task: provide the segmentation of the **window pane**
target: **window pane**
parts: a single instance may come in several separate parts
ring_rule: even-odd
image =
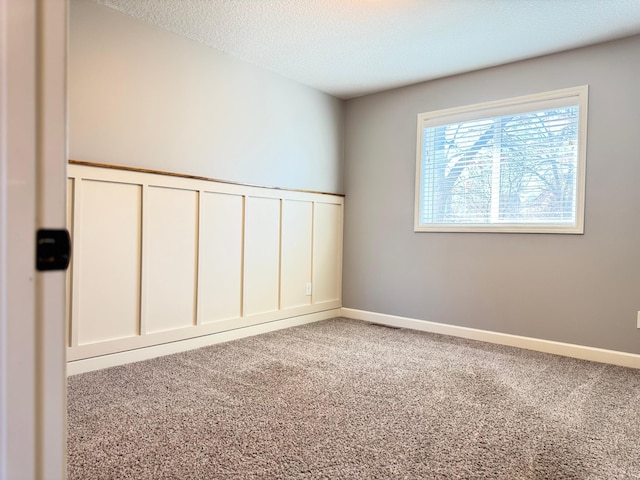
[[[579,110],[577,106],[550,110],[503,118],[504,126],[502,132],[500,199],[500,218],[520,222],[558,222],[573,223],[575,219],[575,202],[578,134],[577,123]]]

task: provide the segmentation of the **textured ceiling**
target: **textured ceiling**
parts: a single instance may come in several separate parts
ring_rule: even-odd
[[[137,18],[341,98],[349,98],[394,87],[537,56],[640,33],[640,0],[96,0],[100,3]]]

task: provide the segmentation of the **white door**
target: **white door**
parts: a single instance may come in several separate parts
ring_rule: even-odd
[[[67,0],[0,0],[0,479],[57,479],[66,477],[65,429],[66,425],[64,294],[65,286],[64,271],[37,272],[35,268],[35,233],[39,228],[65,229],[66,149],[65,84]]]

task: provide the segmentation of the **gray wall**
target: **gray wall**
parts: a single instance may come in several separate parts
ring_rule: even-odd
[[[88,0],[71,0],[68,75],[69,126],[69,152],[72,159],[171,171],[270,186],[298,188],[342,193],[343,123],[343,102],[335,98],[158,28],[146,24]]]
[[[345,189],[346,193],[343,303],[345,307],[469,327],[630,352],[640,354],[640,332],[635,325],[640,304],[640,36],[627,39],[412,86],[350,100],[345,109]],[[417,113],[579,85],[590,84],[589,105],[585,235],[466,233],[413,233],[416,133]]]

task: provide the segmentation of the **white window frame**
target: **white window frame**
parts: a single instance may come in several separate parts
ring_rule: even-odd
[[[415,192],[415,203],[414,232],[491,232],[514,233],[547,233],[584,234],[584,212],[585,196],[588,93],[588,85],[576,87],[488,102],[460,107],[422,113],[417,116],[416,181]],[[472,120],[561,107],[571,105],[579,105],[576,183],[576,201],[575,222],[571,224],[559,224],[526,222],[514,223],[452,224],[422,223],[424,202],[423,197],[423,176],[424,128]]]

